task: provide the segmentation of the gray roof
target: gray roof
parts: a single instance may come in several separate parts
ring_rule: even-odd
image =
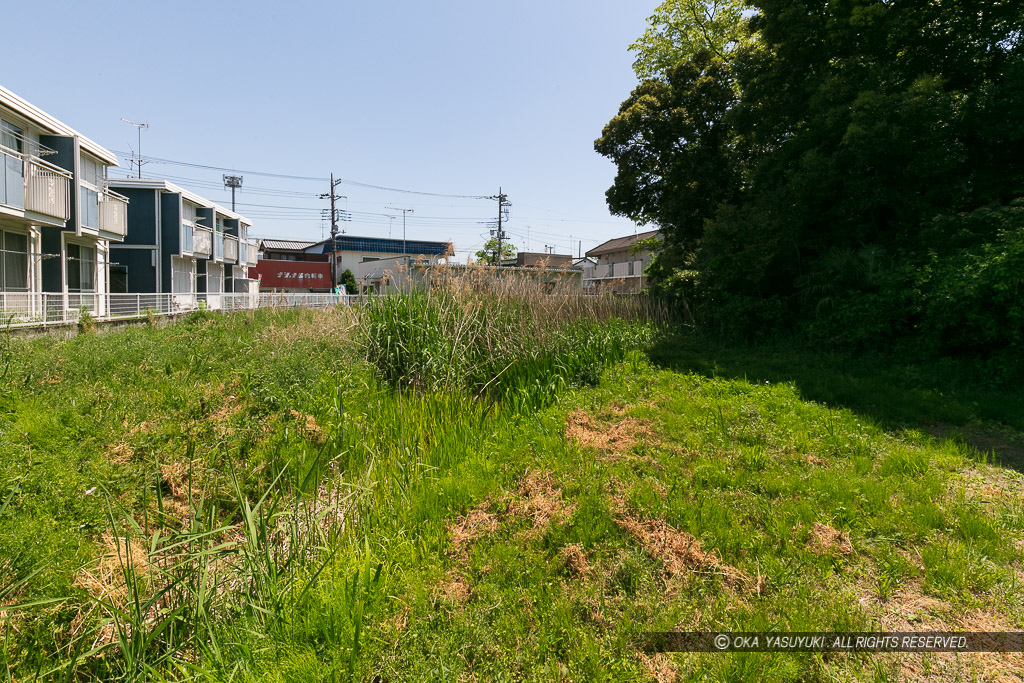
[[[275,250],[286,251],[290,250],[299,251],[303,251],[317,243],[313,241],[305,241],[281,239],[263,239],[260,244],[260,248],[264,250]]]
[[[615,238],[599,245],[585,253],[589,257],[609,253],[627,250],[639,241],[658,236],[659,230],[653,230],[625,237]]]

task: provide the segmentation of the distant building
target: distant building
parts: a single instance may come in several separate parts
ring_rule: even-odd
[[[114,154],[4,88],[0,87],[0,264],[0,312],[22,318],[41,316],[43,309],[75,310],[84,305],[95,315],[105,315],[106,298],[99,296],[109,291],[108,266],[110,243],[122,240],[125,234],[127,199],[108,188],[107,168],[118,165]]]
[[[260,259],[290,261],[329,261],[328,255],[322,254],[311,254],[306,251],[318,243],[314,241],[305,241],[281,239],[265,239],[260,242]]]
[[[490,286],[503,281],[515,281],[539,284],[548,292],[579,291],[581,272],[572,268],[522,267],[511,265],[498,268],[486,265],[471,265],[433,262],[404,256],[361,264],[359,278],[368,292],[381,293],[393,290],[420,289],[429,289],[470,278],[470,286]]]
[[[320,293],[331,292],[329,255],[310,252],[319,242],[282,239],[265,239],[260,242],[259,252],[260,256],[257,265],[250,269],[250,277],[257,280],[260,292]]]
[[[435,263],[452,252],[452,242],[430,242],[422,240],[392,240],[388,238],[362,238],[347,234],[340,234],[335,239],[333,247],[330,239],[316,243],[304,250],[306,254],[323,256],[330,262],[332,250],[337,258],[335,275],[338,279],[345,270],[351,270],[357,283],[363,281],[366,275],[372,268],[375,261],[404,259],[424,263]]]
[[[545,252],[518,252],[514,259],[502,259],[502,267],[510,266],[522,268],[534,268],[538,267],[549,268],[569,268],[572,264],[572,256],[568,254],[553,254]]]
[[[111,186],[130,199],[127,234],[123,244],[113,246],[111,250],[112,292],[139,293],[166,293],[181,295],[182,303],[203,294],[210,305],[217,306],[215,295],[230,293],[256,293],[255,283],[250,281],[248,270],[257,262],[257,243],[247,237],[252,223],[246,218],[165,180],[126,178],[110,182]]]
[[[637,249],[637,244],[658,236],[659,232],[655,230],[610,240],[590,250],[585,255],[596,260],[596,264],[583,268],[583,288],[586,293],[601,293],[610,292],[622,294],[633,294],[639,292],[648,286],[644,271],[654,258],[651,249]]]

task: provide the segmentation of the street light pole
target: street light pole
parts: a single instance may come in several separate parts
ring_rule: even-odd
[[[403,253],[408,257],[408,252],[406,238],[406,214],[415,212],[413,208],[402,208],[387,206],[386,209],[401,211],[403,214]]]

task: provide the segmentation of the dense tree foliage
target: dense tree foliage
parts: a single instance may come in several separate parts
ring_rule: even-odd
[[[497,256],[499,245],[497,238],[491,238],[486,241],[481,250],[477,251],[475,255],[479,263],[489,265],[498,265],[498,256]],[[511,242],[507,240],[501,242],[501,259],[508,259],[516,256],[517,247]]]
[[[1024,291],[1024,206],[1014,201],[1024,195],[1024,7],[1019,0],[754,0],[737,24],[743,37],[692,47],[706,30],[698,19],[687,23],[680,6],[705,5],[704,19],[721,10],[722,3],[677,0],[664,3],[651,19],[652,27],[636,45],[638,73],[645,77],[595,143],[597,151],[615,161],[619,172],[607,196],[612,211],[662,228],[665,247],[650,272],[653,288],[681,297],[702,322],[725,331],[750,334],[797,327],[816,340],[862,347],[891,345],[893,338],[910,339],[934,352],[995,351],[1021,344],[1024,319],[1014,296]],[[723,16],[738,16],[731,4]]]

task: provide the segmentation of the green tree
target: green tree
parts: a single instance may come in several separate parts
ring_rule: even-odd
[[[606,194],[611,211],[643,224],[654,223],[662,228],[662,257],[674,259],[673,265],[681,265],[687,253],[695,249],[703,235],[705,223],[721,203],[734,200],[739,188],[740,168],[732,147],[733,135],[725,116],[736,100],[729,66],[719,57],[704,51],[666,71],[664,80],[649,79],[643,82],[621,106],[618,115],[604,127],[602,137],[595,141],[595,150],[612,160],[617,166],[615,181]],[[672,271],[663,264],[652,273],[652,286],[657,286],[660,275]]]
[[[340,274],[339,284],[344,286],[348,294],[359,294],[359,286],[354,275],[350,269],[346,269]]]
[[[678,63],[689,60],[703,51],[725,60],[736,49],[750,43],[750,37],[743,14],[745,0],[665,0],[648,19],[649,28],[629,49],[635,54],[634,71],[640,79],[660,78]]]
[[[617,164],[617,176],[607,195],[611,211],[661,226],[664,247],[649,272],[652,282],[672,282],[708,314],[763,330],[766,322],[807,321],[827,339],[885,340],[887,335],[933,329],[938,307],[931,302],[952,288],[912,274],[940,263],[966,262],[961,251],[968,248],[978,269],[1000,249],[985,246],[1000,240],[991,222],[953,218],[989,207],[998,212],[1011,206],[1024,184],[1024,118],[1013,114],[1024,110],[1024,17],[1019,0],[901,0],[753,0],[748,6],[680,0],[661,4],[644,36],[633,46],[640,83],[594,146]],[[870,334],[847,334],[849,327],[863,324]],[[1009,273],[1003,265],[984,272]],[[997,339],[1021,339],[1005,333]]]
[[[484,245],[482,249],[476,252],[476,257],[479,262],[489,265],[498,265],[496,256],[498,248],[498,242],[497,238],[490,238]],[[501,259],[507,259],[511,258],[517,253],[517,247],[509,241],[502,241],[501,246]]]

